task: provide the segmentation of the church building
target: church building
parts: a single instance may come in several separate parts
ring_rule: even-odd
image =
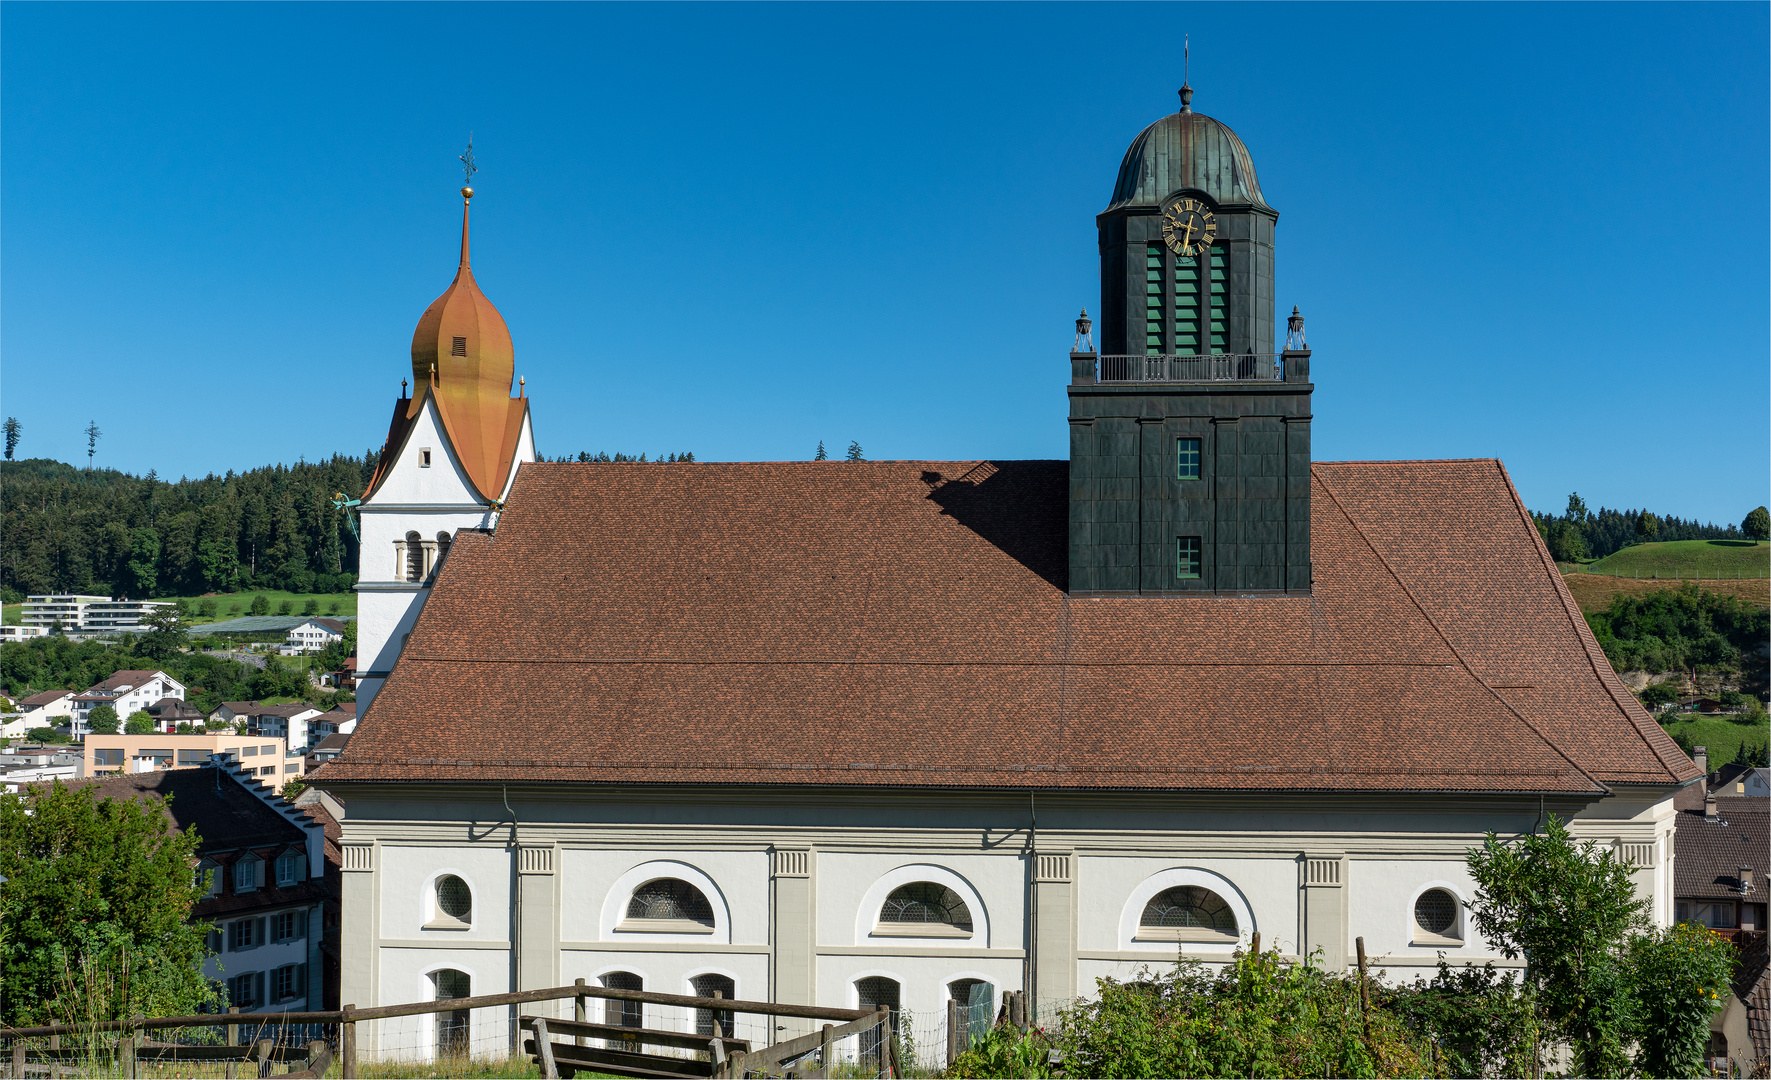
[[[1185,955],[1220,961],[1252,938],[1339,969],[1360,940],[1379,968],[1407,980],[1436,964],[1503,960],[1470,924],[1465,853],[1489,831],[1516,837],[1555,815],[1628,860],[1659,924],[1672,920],[1674,793],[1700,774],[1615,677],[1498,460],[1313,462],[1311,357],[1298,316],[1277,329],[1275,222],[1247,147],[1182,93],[1182,107],[1135,136],[1098,220],[1101,351],[1086,316],[1050,377],[1068,380],[1069,460],[537,463],[524,396],[511,397],[511,338],[468,271],[466,221],[457,281],[423,316],[413,346],[413,391],[397,403],[381,469],[363,506],[363,711],[349,749],[310,777],[343,799],[342,1001],[364,1006],[572,984],[849,1007],[885,1004],[920,1015],[1025,989],[1042,1010]],[[376,1036],[385,1050],[454,1037],[441,1029]],[[610,1023],[655,1022],[654,1007],[611,1006]],[[508,1016],[486,1009],[465,1022],[501,1035]]]

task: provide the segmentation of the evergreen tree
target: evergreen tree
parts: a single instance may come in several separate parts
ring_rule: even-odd
[[[95,454],[97,441],[104,435],[94,419],[83,432],[87,437],[89,462],[88,469],[89,473],[92,466],[92,460]]]
[[[828,454],[824,442],[820,440],[817,447],[814,458],[815,461],[824,461],[828,460]]]
[[[4,458],[9,461],[14,459],[16,449],[20,439],[22,427],[16,417],[8,417],[4,422]]]
[[[864,461],[863,451],[861,445],[856,441],[852,441],[847,451],[846,460],[852,462]]]

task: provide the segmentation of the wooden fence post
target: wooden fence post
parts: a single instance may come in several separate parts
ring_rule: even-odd
[[[835,1076],[835,1063],[836,1041],[833,1035],[834,1025],[826,1023],[821,1027],[820,1056],[820,1068],[816,1076],[827,1080]]]
[[[261,1079],[271,1076],[271,1064],[274,1041],[267,1039],[256,1040],[253,1046],[253,1055],[258,1061],[258,1075]]]
[[[12,1045],[11,1055],[12,1065],[12,1076],[19,1080],[23,1080],[25,1067],[25,1045],[24,1040],[15,1038]]]
[[[128,1035],[118,1041],[119,1071],[124,1080],[135,1080],[137,1073],[136,1054],[135,1050],[136,1036]]]
[[[581,1023],[588,1022],[588,1015],[587,996],[581,992],[575,997],[574,1014],[574,1021]],[[575,1045],[579,1047],[585,1047],[588,1043],[587,1037],[581,1036],[575,1036]],[[581,990],[585,985],[584,978],[577,978],[574,985]]]
[[[354,1004],[343,1005],[340,1029],[341,1067],[341,1076],[346,1080],[357,1080],[358,1055],[356,1023],[354,1019]]]
[[[552,1051],[551,1038],[545,1018],[535,1017],[533,1024],[533,1030],[541,1076],[546,1080],[557,1080],[559,1075]]]
[[[950,1069],[962,1051],[960,1040],[961,1006],[957,1000],[949,998],[947,1002],[947,1032],[946,1063]]]
[[[317,1077],[325,1075],[320,1066],[328,1048],[325,1042],[317,1040],[312,1040],[307,1043],[306,1049],[307,1055],[306,1071],[312,1071]]]

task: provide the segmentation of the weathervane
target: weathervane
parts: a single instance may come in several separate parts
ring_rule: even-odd
[[[478,171],[473,154],[472,134],[470,131],[470,139],[464,154],[459,156],[464,172],[464,187],[471,187],[471,176]]]

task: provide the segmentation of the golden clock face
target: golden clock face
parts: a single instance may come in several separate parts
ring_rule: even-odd
[[[1162,237],[1172,251],[1181,255],[1195,255],[1206,249],[1215,239],[1217,226],[1215,216],[1205,204],[1193,198],[1180,198],[1163,211]]]

